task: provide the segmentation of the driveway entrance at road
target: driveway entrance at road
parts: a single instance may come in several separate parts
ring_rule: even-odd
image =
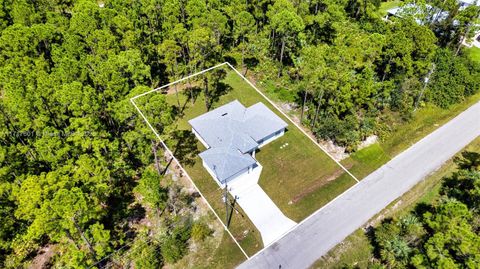
[[[228,188],[232,196],[237,197],[237,202],[253,223],[260,232],[265,247],[280,237],[296,225],[296,223],[285,216],[258,184],[258,181],[263,167],[260,165],[248,173],[243,175],[229,183]]]

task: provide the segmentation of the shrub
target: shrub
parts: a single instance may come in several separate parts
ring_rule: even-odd
[[[140,241],[138,245],[134,245],[135,251],[133,254],[133,261],[135,268],[148,269],[155,269],[163,267],[163,259],[159,248],[157,244],[153,243],[149,243],[143,246],[139,244],[143,243]]]
[[[211,235],[213,231],[204,223],[202,222],[196,222],[192,227],[191,237],[196,241],[202,241],[207,237]]]
[[[359,130],[360,126],[357,118],[353,115],[347,115],[344,119],[340,119],[335,116],[330,116],[326,115],[326,116],[319,117],[318,124],[315,129],[315,134],[319,137],[325,139],[330,139],[339,145],[347,147],[347,151],[352,151],[361,138]]]
[[[165,260],[169,263],[174,263],[181,259],[188,251],[188,240],[190,239],[192,230],[190,223],[187,223],[181,224],[177,224],[173,229],[169,235],[164,238],[163,243],[161,249],[162,254]]]
[[[169,236],[164,239],[161,250],[162,255],[167,263],[174,263],[182,258],[187,252],[187,248],[188,246],[186,242],[183,242],[172,236]]]
[[[436,69],[432,77],[432,81],[429,86],[429,99],[436,105],[443,108],[447,108],[452,105],[461,101],[466,97],[467,97],[478,92],[480,85],[480,74],[477,67],[467,58],[459,56],[454,56],[453,53],[447,50],[440,50],[437,54]]]
[[[165,207],[167,198],[168,198],[167,194],[167,190],[161,187],[160,182],[161,184],[161,177],[157,173],[153,167],[147,167],[144,171],[139,181],[137,186],[135,187],[134,191],[139,193],[143,198],[142,202],[152,208],[156,209]]]

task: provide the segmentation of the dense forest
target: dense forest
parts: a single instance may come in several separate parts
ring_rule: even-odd
[[[0,267],[13,268],[28,264],[43,246],[56,245],[56,252],[50,263],[57,267],[84,267],[104,265],[114,250],[128,246],[135,237],[148,236],[128,225],[145,208],[156,209],[160,216],[166,209],[165,232],[158,242],[145,245],[133,259],[138,268],[158,267],[164,262],[173,263],[185,254],[190,237],[200,240],[209,232],[207,227],[177,213],[177,207],[189,207],[189,197],[183,197],[168,186],[158,187],[163,173],[151,165],[161,150],[155,138],[135,112],[128,99],[137,94],[224,61],[229,61],[248,75],[259,79],[272,81],[286,91],[281,100],[297,105],[301,122],[320,139],[328,139],[351,150],[364,138],[384,128],[386,112],[392,112],[407,121],[416,108],[428,103],[446,108],[477,92],[480,85],[480,68],[463,55],[459,45],[464,36],[470,37],[476,29],[475,21],[479,14],[477,6],[461,10],[456,0],[426,1],[431,5],[450,12],[447,19],[439,20],[423,13],[406,14],[400,19],[383,20],[378,12],[379,0],[115,0],[0,0]],[[172,109],[160,95],[153,101],[152,113],[168,112]],[[160,124],[167,128],[172,119],[162,115]],[[422,264],[427,258],[418,257],[415,262]],[[443,207],[457,206],[466,207],[455,202]],[[417,5],[424,7],[428,4],[420,0]],[[142,197],[138,206],[136,192]]]
[[[371,243],[374,249],[375,260],[369,263],[369,268],[478,268],[480,261],[480,214],[479,210],[480,196],[480,153],[474,152],[463,152],[463,157],[455,160],[458,167],[456,172],[449,176],[444,178],[440,193],[440,197],[432,204],[419,203],[412,212],[397,219],[385,219],[381,225],[370,232]],[[345,268],[355,268],[355,266],[345,266]]]

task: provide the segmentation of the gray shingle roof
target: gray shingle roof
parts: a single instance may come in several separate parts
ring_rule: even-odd
[[[199,155],[207,166],[217,174],[217,178],[223,183],[237,173],[247,168],[256,162],[248,153],[257,148],[260,141],[270,135],[287,127],[287,124],[279,117],[262,103],[258,103],[250,107],[246,108],[237,100],[236,100],[206,113],[189,121],[190,124],[208,145],[210,148]]]
[[[262,103],[258,103],[253,105],[246,109],[246,110],[243,128],[245,129],[245,132],[249,134],[252,138],[258,142],[262,139],[275,132],[283,129],[287,127],[287,124],[279,117]]]
[[[217,117],[210,117],[202,118],[202,116],[196,118],[188,122],[192,125],[192,126],[210,147],[235,147],[243,153],[248,152],[256,148],[259,144],[242,130],[242,123],[234,118],[229,116],[228,112],[224,117],[225,112],[217,115]]]
[[[256,160],[249,154],[243,154],[239,153],[237,149],[231,148],[211,148],[199,154],[202,159],[215,174],[222,184],[230,178],[236,174],[246,169],[256,163]]]

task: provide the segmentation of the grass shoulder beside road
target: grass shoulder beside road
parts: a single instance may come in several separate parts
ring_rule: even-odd
[[[441,186],[442,178],[449,175],[457,169],[452,158],[437,171],[433,173],[401,197],[392,203],[380,213],[371,219],[366,226],[371,225],[376,226],[385,218],[397,218],[406,214],[414,208],[419,203],[430,203],[439,197],[439,191]],[[374,257],[373,250],[368,237],[363,229],[359,229],[349,236],[313,265],[312,268],[324,268],[326,269],[341,268],[345,265],[355,265],[361,268],[366,268],[370,260]],[[471,151],[480,152],[480,138],[477,138],[461,151]],[[460,152],[455,156],[460,156]]]
[[[410,121],[406,122],[396,121],[392,120],[388,125],[392,127],[388,134],[377,143],[353,153],[350,157],[342,161],[342,164],[349,168],[350,172],[360,179],[363,178],[380,167],[394,157],[416,143],[424,137],[452,119],[474,104],[480,101],[480,92],[455,105],[447,109],[443,109],[432,105],[428,105],[418,110]]]
[[[261,149],[256,156],[259,161],[264,167],[260,181],[261,186],[287,216],[298,221],[309,215],[337,196],[355,183],[352,178],[343,173],[335,163],[294,126],[290,125],[289,130],[284,136]],[[480,100],[480,93],[462,103],[445,110],[430,106],[419,109],[410,122],[393,124],[393,128],[390,134],[377,144],[372,145],[353,154],[342,163],[347,167],[351,167],[350,171],[358,177],[362,178],[369,174],[392,158],[397,154],[416,142],[473,104]],[[221,199],[222,191],[205,170],[197,156],[194,166],[184,167],[222,219],[225,215],[225,206]],[[240,213],[234,213],[231,222],[230,231],[249,255],[255,253],[263,247],[260,234],[239,207]],[[240,77],[230,71],[224,82],[233,88],[225,95],[220,97],[214,105],[216,107],[236,99],[248,106],[261,101],[278,114],[276,110]],[[228,269],[243,261],[244,257],[231,238],[225,233],[221,248],[211,253],[213,267],[225,265]],[[177,119],[177,129],[190,130],[187,120],[193,118],[206,112],[203,97],[201,93],[194,104],[187,100],[187,95],[180,93],[180,103],[186,105],[182,118]],[[168,94],[167,101],[173,105],[177,104],[175,94]],[[202,146],[198,143],[198,148],[203,151]]]
[[[465,50],[467,54],[470,58],[472,60],[480,64],[480,48],[474,47],[470,48],[466,48]]]
[[[423,138],[424,137],[464,111],[474,104],[480,101],[480,93],[477,93],[463,101],[464,102],[452,106],[448,109],[444,109],[431,105],[427,105],[426,107],[422,108],[415,114],[413,119],[405,124],[399,123],[394,127],[389,136],[381,143],[387,155],[393,157],[400,153]]]
[[[347,174],[326,154],[275,108],[236,73],[227,69],[227,75],[222,81],[226,86],[223,94],[218,97],[211,107],[213,109],[234,100],[238,100],[247,107],[259,102],[263,103],[289,124],[285,135],[263,147],[256,153],[256,157],[263,167],[259,184],[286,216],[296,221],[300,221],[354,184],[355,180]],[[199,155],[194,155],[191,164],[183,164],[185,169],[225,224],[225,205],[222,200],[223,192],[203,166]],[[188,85],[182,85],[183,91],[178,94],[178,101],[176,94],[171,91],[166,96],[167,102],[173,106],[180,104],[180,112],[175,120],[175,130],[192,130],[187,121],[207,112],[203,91],[200,87],[197,96],[193,103],[189,100]],[[230,221],[229,229],[248,255],[252,255],[263,247],[261,237],[258,231],[245,213],[237,205],[238,213],[234,212]],[[199,141],[192,149],[200,152],[205,150]],[[164,137],[168,145],[177,145],[175,139]],[[222,251],[217,258],[222,259],[223,255],[229,251]],[[225,245],[237,248],[226,240]],[[175,152],[175,148],[170,149]]]

